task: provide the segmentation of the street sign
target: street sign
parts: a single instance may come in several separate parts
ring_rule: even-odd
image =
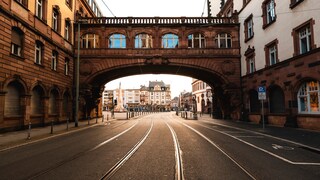
[[[259,86],[258,89],[258,99],[261,100],[266,100],[266,87],[264,86]]]

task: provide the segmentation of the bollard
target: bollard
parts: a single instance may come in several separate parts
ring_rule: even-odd
[[[102,115],[102,122],[104,122],[104,115]]]
[[[53,119],[51,122],[51,134],[53,134]]]
[[[88,125],[90,125],[90,118],[88,116]]]
[[[109,114],[107,114],[107,122],[109,119]]]
[[[98,116],[96,116],[96,125],[98,122]]]
[[[128,112],[126,112],[126,118],[128,121]]]
[[[31,138],[31,122],[29,121],[28,134],[27,140],[30,140]]]

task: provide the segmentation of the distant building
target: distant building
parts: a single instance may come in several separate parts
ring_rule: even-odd
[[[196,79],[192,79],[192,95],[195,96],[197,103],[197,111],[199,112],[206,113],[210,113],[211,111],[211,104],[212,100],[211,93],[211,87],[204,82],[200,80]]]
[[[162,81],[149,81],[149,87],[143,85],[138,89],[122,89],[123,101],[123,106],[128,109],[139,108],[144,109],[161,111],[170,110],[171,104],[171,94],[170,85],[166,84]],[[103,93],[103,106],[105,110],[109,110],[118,98],[117,90],[109,90],[105,89]]]

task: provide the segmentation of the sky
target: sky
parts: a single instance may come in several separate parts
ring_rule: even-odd
[[[183,16],[190,17],[201,17],[203,10],[206,17],[207,10],[206,12],[205,0],[96,0],[103,15],[103,16],[110,17],[114,16],[119,17],[126,17],[130,16],[135,17],[152,17],[156,16],[165,17],[179,17]],[[143,75],[131,76],[118,79],[112,81],[106,84],[106,89],[115,89],[119,87],[119,83],[121,82],[121,89],[131,89],[140,88],[140,85],[144,85],[148,86],[150,81],[162,81],[166,84],[170,84],[171,88],[171,97],[173,98],[180,95],[178,94],[186,89],[187,93],[192,91],[192,78],[183,76],[171,75],[166,75],[159,74],[155,75]],[[111,11],[111,13],[108,9],[108,7]]]
[[[152,17],[156,16],[165,17],[178,17],[182,16],[193,17],[200,17],[202,14],[205,0],[96,0],[104,16],[110,17],[111,16],[122,17],[126,17],[130,16],[135,17]],[[111,14],[102,1],[108,6],[112,13]],[[205,12],[206,14],[206,9]]]

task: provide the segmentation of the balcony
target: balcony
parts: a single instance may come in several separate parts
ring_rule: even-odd
[[[90,49],[80,49],[80,54],[82,58],[89,57],[101,57],[99,58],[106,57],[138,57],[136,58],[143,57],[152,57],[156,56],[163,57],[207,57],[222,56],[226,57],[234,56],[238,56],[240,53],[238,48],[204,48],[200,49],[184,48],[175,48],[173,49],[157,48],[140,49],[132,48],[115,49],[105,48],[92,48]]]

